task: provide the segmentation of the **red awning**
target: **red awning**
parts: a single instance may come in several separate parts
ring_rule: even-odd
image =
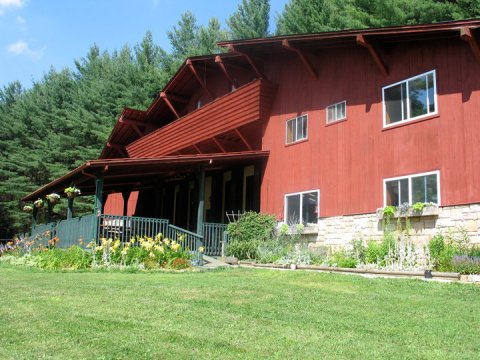
[[[73,184],[81,190],[83,195],[90,195],[95,193],[95,179],[101,176],[104,180],[104,192],[116,192],[127,187],[133,190],[138,190],[158,181],[162,178],[166,178],[194,172],[203,168],[208,171],[221,169],[233,166],[239,166],[257,163],[268,157],[270,151],[244,151],[246,152],[168,156],[153,158],[124,158],[93,160],[89,161],[65,175],[36,190],[22,199],[24,201],[31,201],[53,192],[63,195],[63,190]]]

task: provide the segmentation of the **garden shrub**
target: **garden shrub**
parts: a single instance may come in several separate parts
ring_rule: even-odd
[[[351,255],[346,251],[342,250],[333,253],[331,257],[328,261],[328,265],[331,266],[343,268],[356,268],[357,264],[357,260]]]
[[[227,228],[230,238],[226,248],[227,255],[236,257],[240,259],[256,259],[258,246],[268,241],[273,239],[276,222],[275,217],[270,215],[258,213],[250,211],[244,214],[238,221],[230,223]]]
[[[458,255],[453,257],[451,261],[451,271],[458,272],[464,274],[480,274],[480,257],[472,256]]]

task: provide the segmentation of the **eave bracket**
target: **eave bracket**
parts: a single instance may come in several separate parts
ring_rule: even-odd
[[[316,78],[318,78],[318,73],[317,71],[311,62],[306,55],[305,52],[297,48],[292,46],[290,42],[287,40],[283,40],[282,42],[282,46],[286,49],[290,51],[295,52],[299,57],[302,62],[310,73]]]
[[[356,40],[357,44],[366,48],[369,52],[374,62],[384,76],[388,76],[388,71],[387,67],[384,62],[380,56],[377,48],[371,42],[366,39],[364,35],[360,34],[356,36]]]

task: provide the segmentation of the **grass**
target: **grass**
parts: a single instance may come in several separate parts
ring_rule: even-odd
[[[394,359],[405,358],[428,359],[471,359],[480,357],[480,286],[393,279],[368,279],[354,276],[298,271],[276,271],[257,269],[234,269],[195,273],[51,272],[0,265],[0,359],[52,358],[57,359],[257,359],[265,358],[290,359]]]

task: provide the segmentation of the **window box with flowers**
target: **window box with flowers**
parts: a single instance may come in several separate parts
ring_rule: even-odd
[[[60,195],[59,195],[55,193],[51,193],[51,194],[46,195],[46,198],[49,203],[53,205],[58,203],[60,199]]]
[[[79,189],[74,186],[70,186],[64,190],[64,192],[68,198],[74,198],[77,196],[81,195],[81,193],[80,189]]]
[[[36,199],[38,200],[34,201],[34,203],[33,203],[36,208],[43,208],[44,204],[44,201],[41,199]]]

